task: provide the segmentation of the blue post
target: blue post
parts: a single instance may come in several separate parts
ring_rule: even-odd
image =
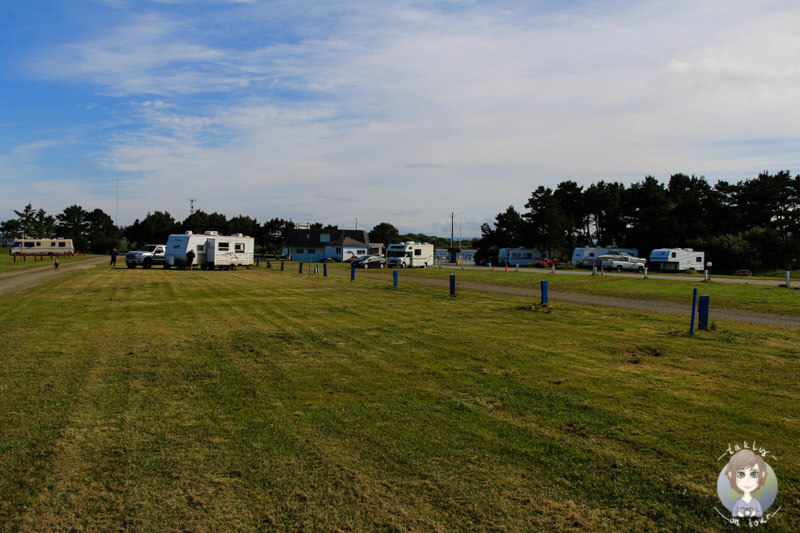
[[[327,263],[323,263],[323,276],[326,277],[327,277]]]
[[[549,305],[549,301],[548,280],[542,280],[540,285],[541,289],[541,305]]]
[[[398,286],[398,279],[399,277],[398,270],[394,270],[393,273],[394,288]]]
[[[299,273],[302,274],[303,272],[303,264],[301,261],[299,264]]]
[[[281,261],[281,266],[280,270],[283,271],[284,271],[284,261]]]
[[[697,302],[697,295],[698,291],[697,288],[693,288],[692,307],[691,315],[690,332],[690,336],[694,336],[695,326],[695,322]]]
[[[271,269],[271,262],[269,259],[267,262],[267,268],[270,269]]]
[[[709,305],[710,296],[705,296],[700,296],[699,301],[699,308],[698,329],[708,331]]]
[[[258,267],[260,264],[260,258],[257,258],[256,261],[256,266]]]
[[[456,295],[456,275],[454,274],[450,274],[450,296],[455,297]]]
[[[355,268],[351,268],[351,282],[355,280]]]

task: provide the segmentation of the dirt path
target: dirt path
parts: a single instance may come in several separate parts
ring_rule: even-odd
[[[692,305],[671,302],[642,300],[627,298],[596,296],[580,293],[552,291],[552,287],[548,292],[551,301],[612,307],[681,316],[685,316],[688,324]],[[714,308],[712,303],[709,320],[714,319],[789,329],[800,329],[800,317]],[[508,287],[470,282],[458,282],[458,289],[492,293],[506,294],[531,298],[533,304],[541,300],[540,291],[514,287]],[[449,288],[449,280],[439,280],[419,278],[404,278],[402,283],[414,283],[445,288]],[[358,271],[359,276],[392,281],[388,275]]]
[[[0,294],[9,294],[23,290],[49,279],[71,271],[85,269],[104,263],[109,260],[103,256],[72,260],[60,263],[60,270],[56,272],[52,264],[39,267],[27,268],[10,272],[0,273]]]

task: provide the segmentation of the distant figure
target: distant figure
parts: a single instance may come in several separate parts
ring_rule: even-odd
[[[116,264],[116,260],[119,253],[115,247],[110,254],[110,263],[109,268],[115,268]]]
[[[193,270],[193,262],[195,257],[195,253],[194,251],[190,249],[186,254],[187,264],[188,262],[188,267],[190,271]]]
[[[59,271],[59,260],[56,256],[54,265],[55,271]]]

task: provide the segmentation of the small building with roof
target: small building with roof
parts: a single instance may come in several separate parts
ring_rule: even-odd
[[[365,230],[313,229],[291,229],[287,236],[287,246],[291,260],[306,262],[319,262],[324,260],[341,261],[346,261],[362,255],[370,255],[373,249]]]

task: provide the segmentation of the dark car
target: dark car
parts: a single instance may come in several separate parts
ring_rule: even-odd
[[[356,259],[350,264],[354,268],[385,268],[385,260],[379,256],[367,256]]]

